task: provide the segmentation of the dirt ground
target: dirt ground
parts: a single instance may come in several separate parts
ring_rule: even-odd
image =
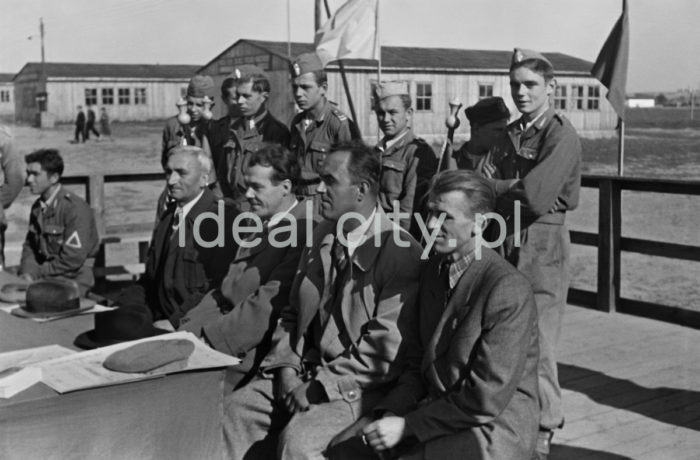
[[[159,172],[160,138],[162,122],[154,123],[114,123],[113,140],[89,141],[84,144],[69,143],[73,136],[72,125],[62,125],[50,130],[40,130],[25,126],[13,126],[17,147],[22,155],[42,147],[51,147],[60,149],[66,163],[66,175],[108,172]],[[694,126],[670,129],[644,125],[628,129],[626,140],[626,175],[634,176],[700,180],[700,130]],[[623,196],[623,235],[632,237],[700,246],[700,198],[665,194],[625,192]],[[700,311],[700,263],[624,253],[622,257],[622,295],[626,297],[682,307]],[[163,185],[156,183],[108,184],[105,191],[108,233],[148,232],[153,221],[155,203]],[[584,155],[584,174],[614,174],[616,170],[616,139],[583,139]],[[34,198],[26,188],[9,211],[10,227],[8,231],[6,255],[9,265],[18,263],[20,246],[25,234],[29,209]],[[572,286],[595,290],[596,276],[596,249],[592,247],[572,246]],[[596,189],[583,189],[579,209],[569,215],[568,222],[571,229],[597,232],[598,195]],[[120,263],[133,263],[137,254],[135,244],[111,249],[107,256]],[[83,195],[83,191],[76,188],[76,193]]]

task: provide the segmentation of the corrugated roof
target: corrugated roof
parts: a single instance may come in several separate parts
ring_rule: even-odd
[[[470,70],[482,70],[509,69],[512,51],[459,49],[382,46],[382,68],[411,68]],[[550,59],[557,72],[572,72],[589,74],[593,63],[588,61],[558,52],[545,52],[545,56]],[[278,42],[242,39],[237,42],[245,42],[263,49],[282,58],[287,58],[287,42]],[[293,42],[291,46],[293,56],[314,50],[313,44]],[[345,67],[358,66],[374,66],[376,61],[362,60],[344,60]]]
[[[10,73],[0,73],[0,82],[8,82],[12,81],[15,75],[16,74]]]
[[[171,65],[149,64],[103,64],[81,63],[45,63],[47,77],[78,78],[123,78],[162,79],[189,79],[196,73],[200,66],[194,65]],[[26,72],[41,72],[41,63],[31,62],[26,64],[17,75]]]

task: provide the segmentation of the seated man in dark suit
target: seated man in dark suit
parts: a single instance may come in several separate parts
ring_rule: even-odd
[[[224,207],[206,185],[212,170],[210,157],[201,148],[193,146],[180,146],[172,149],[168,155],[166,168],[167,192],[173,200],[159,219],[154,231],[146,262],[145,273],[137,284],[123,290],[114,302],[121,307],[146,310],[152,315],[152,319],[167,328],[167,321],[176,329],[182,317],[191,309],[198,304],[207,292],[218,286],[232,258],[233,244],[226,244],[232,228],[229,223],[233,215],[233,211]],[[214,213],[206,218],[197,218],[205,213]],[[216,220],[225,220],[222,225]]]
[[[497,196],[487,180],[466,171],[446,171],[433,179],[428,198],[429,219],[428,226],[435,233],[434,254],[421,274],[416,344],[408,349],[415,352],[397,386],[375,409],[376,420],[361,429],[362,439],[378,453],[399,446],[401,458],[432,459],[529,459],[534,451],[538,431],[539,415],[537,376],[538,344],[536,308],[530,284],[519,272],[493,251],[481,245],[482,215],[492,211]]]
[[[251,153],[244,178],[246,186],[245,195],[252,211],[263,224],[246,239],[246,244],[240,247],[220,288],[209,292],[201,302],[182,319],[180,330],[187,330],[203,337],[215,349],[242,359],[242,363],[230,369],[227,380],[236,389],[255,376],[260,363],[269,350],[271,337],[281,309],[288,301],[292,283],[302,251],[307,246],[306,235],[314,225],[311,204],[309,200],[298,201],[294,192],[299,176],[300,167],[296,156],[283,146],[267,143],[261,149]]]

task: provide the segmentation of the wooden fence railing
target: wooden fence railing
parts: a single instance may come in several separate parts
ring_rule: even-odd
[[[598,217],[598,233],[571,231],[571,243],[597,247],[597,291],[590,291],[574,288],[570,289],[568,299],[570,303],[609,312],[621,312],[673,322],[700,329],[700,312],[676,306],[663,305],[620,297],[620,287],[621,255],[623,251],[690,261],[700,262],[700,246],[694,246],[632,238],[622,236],[622,190],[630,191],[700,196],[700,182],[623,177],[585,175],[582,179],[582,187],[599,189]],[[118,173],[98,174],[63,177],[63,184],[85,185],[87,199],[95,213],[98,229],[103,241],[110,242],[109,238],[104,239],[106,234],[104,184],[119,182],[143,182],[164,180],[163,172]]]
[[[571,231],[571,243],[597,247],[597,292],[574,289],[569,290],[568,302],[609,312],[620,312],[672,322],[700,329],[700,312],[676,306],[663,305],[621,297],[621,255],[622,251],[692,261],[700,263],[700,246],[694,246],[632,238],[622,236],[622,190],[641,192],[700,196],[700,181],[686,181],[603,176],[583,176],[582,187],[598,188],[599,192],[598,215],[598,233]]]

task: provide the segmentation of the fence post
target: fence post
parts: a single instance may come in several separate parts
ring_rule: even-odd
[[[615,312],[618,307],[620,296],[620,249],[621,227],[621,187],[619,183],[611,178],[600,179],[599,194],[599,231],[598,264],[597,309],[609,312]]]
[[[101,238],[105,236],[106,230],[104,206],[104,175],[91,175],[88,177],[87,200],[93,210],[99,237]]]

